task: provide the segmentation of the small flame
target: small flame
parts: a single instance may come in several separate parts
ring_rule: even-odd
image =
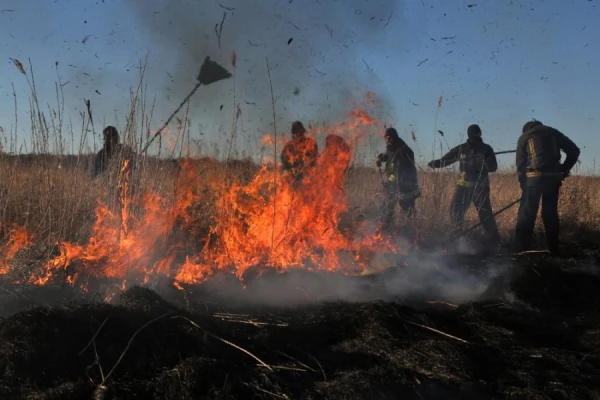
[[[18,252],[32,245],[32,237],[23,226],[13,224],[9,225],[8,238],[6,242],[0,247],[0,275],[4,275],[10,272],[10,263],[14,258]]]

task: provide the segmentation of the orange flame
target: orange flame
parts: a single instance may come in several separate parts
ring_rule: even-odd
[[[249,268],[284,270],[301,267],[310,270],[341,271],[348,274],[362,274],[368,267],[376,252],[395,252],[399,250],[387,238],[366,229],[366,224],[349,229],[340,229],[340,222],[348,213],[348,205],[344,188],[346,173],[352,157],[352,143],[379,124],[365,110],[356,108],[350,112],[348,121],[326,128],[314,128],[314,136],[325,134],[325,146],[313,165],[305,170],[301,180],[291,180],[271,165],[263,165],[249,181],[223,179],[206,171],[200,174],[192,161],[183,161],[174,196],[163,197],[155,193],[147,193],[134,199],[129,196],[129,162],[123,162],[120,182],[122,210],[112,211],[100,202],[96,210],[96,219],[89,242],[84,245],[66,242],[60,243],[60,255],[47,262],[41,272],[30,277],[29,282],[43,286],[64,272],[68,283],[86,290],[90,278],[111,278],[124,282],[112,288],[109,297],[129,284],[148,284],[161,277],[170,279],[174,286],[200,283],[219,272],[231,273],[241,278]],[[194,209],[210,203],[215,209],[207,228],[201,228]],[[129,211],[133,202],[139,202],[142,217],[138,217]]]
[[[32,245],[32,237],[23,226],[12,224],[11,223],[8,234],[8,238],[4,244],[0,248],[0,275],[5,275],[10,272],[10,263],[19,251]]]

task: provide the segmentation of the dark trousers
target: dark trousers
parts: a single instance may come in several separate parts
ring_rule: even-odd
[[[390,230],[392,223],[396,204],[399,204],[402,211],[405,216],[410,219],[414,219],[416,214],[415,207],[417,196],[406,199],[401,198],[401,195],[399,191],[396,187],[385,187],[385,197],[383,207],[382,220],[381,220],[384,230]]]
[[[490,189],[488,184],[481,184],[474,187],[469,187],[461,185],[457,185],[454,194],[451,205],[452,230],[454,234],[461,232],[464,228],[464,217],[471,203],[473,203],[478,213],[479,218],[486,233],[489,244],[498,244],[500,238],[495,219],[493,215],[490,199]]]
[[[542,202],[542,218],[546,235],[547,246],[549,251],[554,254],[558,254],[559,242],[559,226],[558,205],[559,193],[561,182],[552,180],[545,182],[541,181],[534,184],[530,182],[522,187],[522,197],[518,213],[515,236],[515,248],[516,252],[531,250],[534,229],[540,202]]]

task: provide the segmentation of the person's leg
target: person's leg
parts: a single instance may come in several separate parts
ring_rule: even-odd
[[[541,194],[538,187],[533,185],[531,186],[525,186],[519,209],[515,231],[515,251],[520,252],[530,250],[539,205]]]
[[[401,199],[399,200],[399,204],[404,215],[408,220],[412,220],[415,218],[416,214],[415,208],[416,198],[412,197],[414,198],[406,199]]]
[[[457,185],[452,199],[451,208],[451,218],[452,224],[451,231],[453,235],[454,235],[462,231],[464,218],[472,197],[472,190],[468,187]]]
[[[542,196],[542,217],[546,235],[547,247],[552,255],[559,255],[559,224],[558,205],[560,184],[549,184],[544,189]]]
[[[385,188],[384,193],[384,198],[382,206],[382,210],[381,221],[383,231],[389,231],[393,223],[394,212],[397,201],[397,192],[394,190],[389,188]]]
[[[487,244],[493,247],[497,247],[500,242],[500,237],[495,218],[493,214],[490,198],[490,189],[488,185],[485,185],[477,188],[473,198],[473,201],[478,213],[480,221],[487,235]]]

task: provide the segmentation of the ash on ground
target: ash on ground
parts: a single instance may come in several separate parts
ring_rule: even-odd
[[[600,395],[600,353],[596,350],[600,344],[600,276],[589,272],[598,268],[598,258],[557,260],[541,255],[515,257],[509,270],[496,275],[476,297],[460,303],[432,301],[435,296],[410,296],[401,301],[331,301],[309,302],[291,301],[287,303],[234,301],[225,303],[215,288],[189,288],[161,296],[149,289],[133,287],[114,299],[113,304],[85,301],[74,297],[61,306],[29,307],[0,321],[0,397],[7,398],[80,399],[100,393],[104,399],[133,398],[182,399],[264,398],[339,399],[369,398],[374,399],[598,399]],[[254,294],[273,287],[277,277],[260,277],[248,283]],[[394,280],[379,277],[354,278],[366,285],[380,285]],[[470,260],[474,270],[482,269],[481,262]],[[18,296],[27,297],[23,289]],[[468,264],[466,256],[461,268]]]

